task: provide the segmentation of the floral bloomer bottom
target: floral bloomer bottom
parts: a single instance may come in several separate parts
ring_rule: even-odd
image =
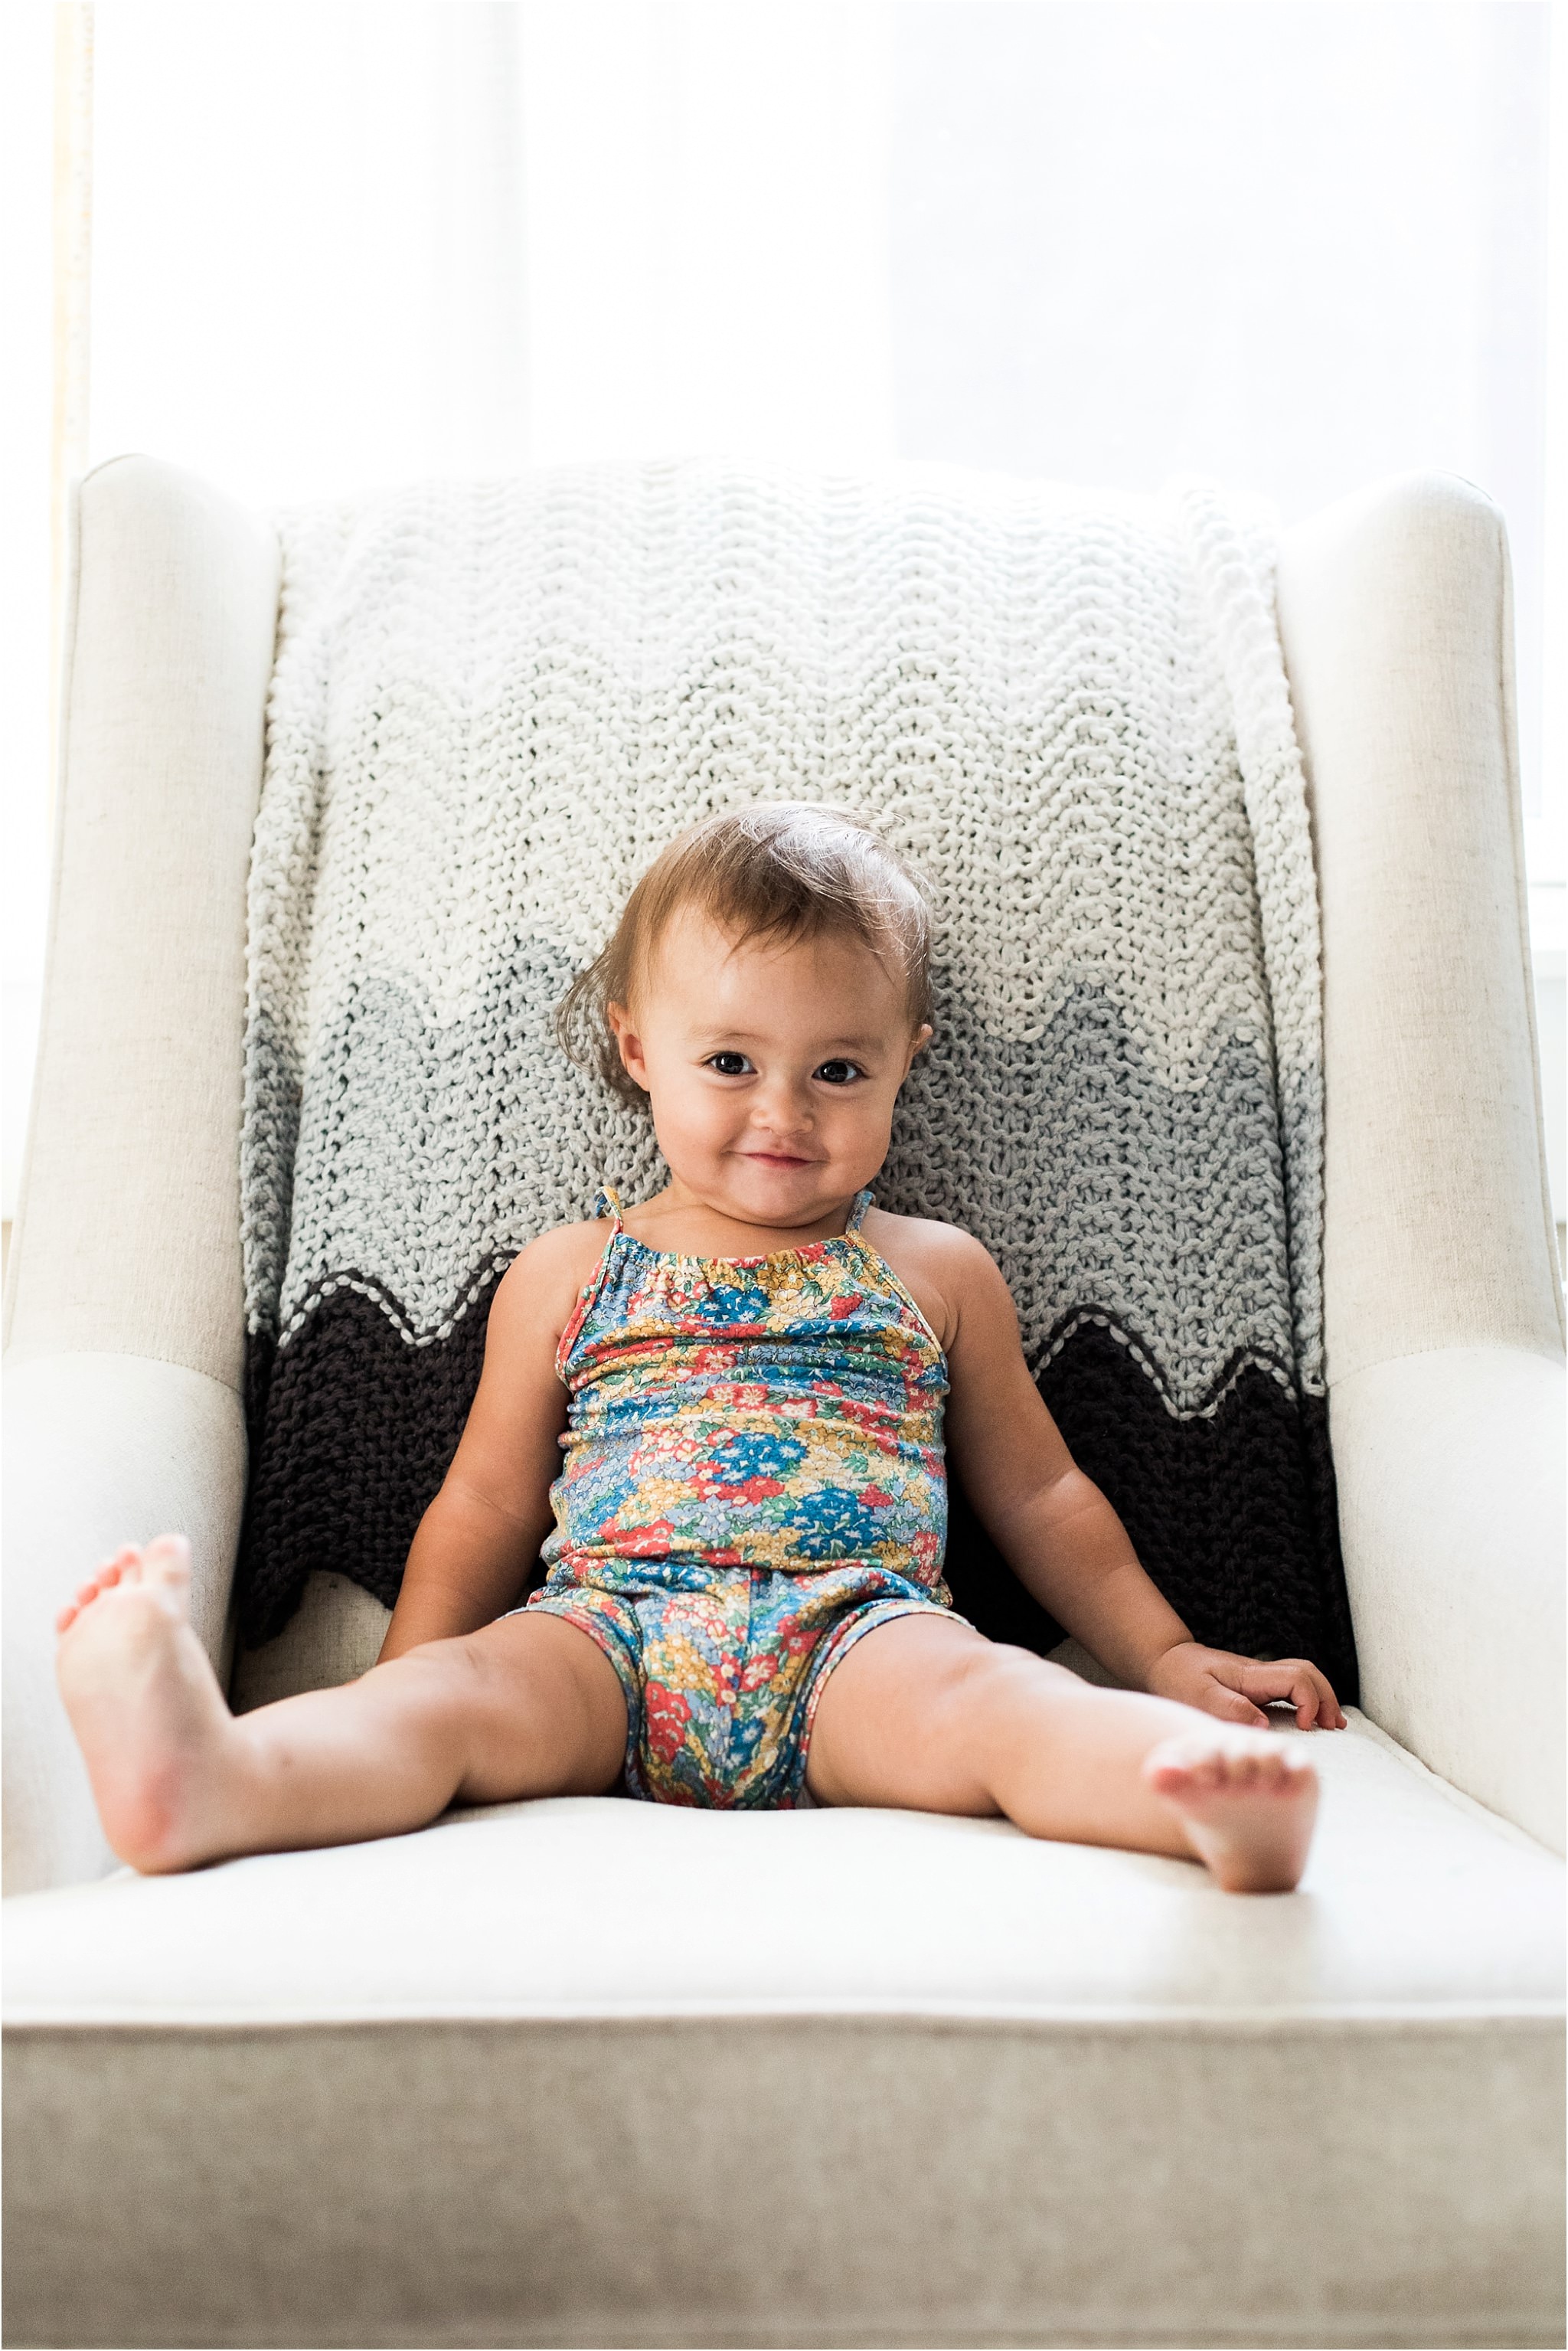
[[[556,1571],[528,1604],[573,1622],[598,1642],[617,1671],[628,1708],[626,1788],[639,1797],[685,1805],[796,1807],[804,1801],[808,1741],[816,1706],[828,1674],[857,1639],[889,1619],[913,1613],[951,1614],[930,1593],[893,1575],[858,1566],[813,1572],[712,1571],[652,1561],[618,1577],[614,1590],[578,1581]]]

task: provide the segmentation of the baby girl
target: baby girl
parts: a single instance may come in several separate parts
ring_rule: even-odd
[[[1009,1289],[985,1249],[956,1227],[879,1210],[869,1189],[886,1155],[895,1099],[930,1029],[928,906],[910,870],[870,829],[838,811],[789,805],[720,814],[666,849],[631,895],[612,939],[562,1006],[562,1040],[589,1038],[606,1078],[649,1110],[671,1180],[653,1199],[540,1236],[517,1255],[493,1299],[481,1381],[451,1468],[418,1528],[378,1664],[356,1682],[233,1716],[187,1614],[188,1544],[171,1534],[107,1562],[60,1617],[59,1679],[112,1848],[142,1872],[175,1871],[233,1855],[383,1837],[428,1823],[451,1804],[612,1792],[704,1806],[877,1805],[1008,1818],[1030,1834],[1194,1858],[1234,1891],[1290,1889],[1305,1865],[1317,1782],[1303,1748],[1264,1729],[1268,1702],[1288,1699],[1301,1728],[1344,1724],[1326,1677],[1306,1660],[1260,1662],[1200,1646],[1144,1573],[1113,1507],[1074,1463],[1027,1370]],[[1101,1688],[1032,1654],[988,1641],[956,1614],[942,1578],[948,1462],[1014,1573],[1124,1687]],[[519,1606],[540,1548],[549,1575]]]

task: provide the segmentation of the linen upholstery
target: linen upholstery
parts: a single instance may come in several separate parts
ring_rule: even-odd
[[[1278,573],[1278,615],[1307,771],[1322,913],[1325,1114],[1324,1347],[1343,1549],[1366,1708],[1427,1761],[1560,1847],[1563,1837],[1561,1468],[1563,1396],[1562,1304],[1542,1143],[1528,950],[1512,696],[1512,618],[1505,528],[1492,503],[1456,476],[1420,474],[1360,493],[1284,535]],[[1449,1363],[1395,1364],[1434,1350],[1458,1350]]]
[[[277,552],[273,535],[197,479],[142,458],[126,458],[97,469],[78,494],[62,703],[62,746],[47,968],[26,1160],[8,1275],[5,1345],[16,1352],[125,1352],[182,1364],[237,1387],[242,1374],[243,1307],[237,1251],[240,1075],[245,991],[245,898],[277,609]]]
[[[716,2017],[316,2028],[297,2037],[249,2027],[99,2032],[89,2074],[78,2034],[30,2034],[10,2060],[16,2131],[58,2152],[12,2191],[26,2254],[6,2272],[15,2341],[83,2346],[1491,2346],[1520,2351],[1563,2342],[1551,2278],[1562,2261],[1549,2179],[1559,2139],[1557,2043],[1531,2021],[1323,2034],[1310,2025],[909,2021],[864,2013],[843,2018]],[[68,2164],[90,2258],[81,2262],[54,2222]],[[126,2175],[109,2161],[114,2143],[156,2147],[161,2160]],[[1454,2100],[1474,2101],[1481,2119],[1461,2148],[1452,2135]]]
[[[178,1523],[193,1536],[196,1622],[216,1659],[222,1647],[245,1479],[237,1164],[244,1002],[244,905],[276,621],[278,558],[273,534],[193,475],[133,456],[99,467],[80,485],[74,505],[48,961],[28,1144],[6,1282],[7,1446],[5,1656],[5,1882],[8,1890],[94,1872],[110,1860],[53,1681],[53,1615],[97,1560],[120,1542]]]
[[[13,1906],[10,1936],[13,2096],[30,2133],[11,2238],[11,2340],[86,2343],[1534,2344],[1554,2341],[1562,2222],[1555,2169],[1559,1870],[1540,1850],[1454,1795],[1354,1715],[1350,1733],[1313,1740],[1327,1785],[1321,1839],[1301,1891],[1276,1901],[1228,1899],[1186,1864],[1032,1842],[1007,1825],[876,1812],[710,1815],[612,1801],[567,1800],[456,1815],[416,1838],[43,1895]],[[89,2256],[47,2219],[90,2196],[100,2208]],[[152,2140],[159,2161],[126,2177],[122,2150]]]
[[[1490,499],[1451,475],[1406,476],[1343,501],[1283,535],[1277,580],[1278,616],[1307,772],[1322,919],[1324,1043],[1333,1079],[1325,1117],[1325,1350],[1330,1383],[1388,1358],[1441,1345],[1505,1343],[1562,1358],[1563,1312],[1542,1137],[1513,713],[1511,597],[1504,523]]]
[[[234,1864],[184,1879],[65,1885],[100,1865],[84,1794],[40,1748],[23,1843],[36,1895],[8,1905],[8,2339],[55,2344],[1561,2344],[1559,1872],[1539,1846],[1431,1777],[1357,1715],[1352,1733],[1314,1740],[1327,1782],[1322,1840],[1296,1896],[1232,1902],[1178,1863],[1027,1842],[1004,1825],[892,1814],[685,1815],[612,1802],[500,1808],[378,1845]],[[1490,1800],[1535,1819],[1547,1775],[1510,1735],[1501,1647],[1531,1677],[1559,1511],[1550,1489],[1521,1485],[1496,1544],[1441,1524],[1554,1374],[1528,1242],[1500,1244],[1482,1183],[1476,1235],[1515,1320],[1491,1331],[1389,1295],[1375,1238],[1341,1248],[1338,1225],[1375,1212],[1345,1188],[1349,1171],[1413,1215],[1451,1194],[1427,1163],[1464,1120],[1521,1176],[1523,1025],[1469,1036],[1473,1007],[1458,1003],[1453,1052],[1514,1067],[1432,1119],[1346,1026],[1357,955],[1383,990],[1375,1041],[1391,1064],[1417,1019],[1371,918],[1335,925],[1355,862],[1324,863],[1330,983],[1343,982],[1327,1057],[1330,1374],[1360,1633],[1392,1722],[1443,1751],[1424,1689],[1470,1643],[1478,1670],[1448,1678],[1464,1770]],[[43,1627],[78,1564],[120,1536],[183,1519],[205,1560],[230,1560],[242,1476],[233,1384],[131,1332],[46,1331],[54,1282],[40,1276],[32,1332],[57,1353],[12,1374],[12,1721],[47,1725]],[[1385,861],[1399,849],[1355,803],[1393,789],[1428,859],[1469,778],[1496,780],[1501,684],[1447,705],[1453,809],[1432,812],[1401,747],[1446,686],[1422,631],[1355,692],[1407,696],[1406,719],[1321,725],[1359,647],[1341,628],[1341,588],[1417,608],[1459,541],[1490,531],[1499,583],[1496,515],[1441,479],[1349,503],[1282,549],[1286,649],[1323,823],[1342,803]],[[266,676],[274,622],[255,587],[255,526],[173,471],[136,460],[95,475],[83,494],[118,519],[82,549],[118,548],[123,593],[157,586],[172,638],[226,613],[235,675]],[[183,766],[186,700],[125,705],[119,798],[105,797],[91,846],[106,899],[146,832],[210,825],[206,852],[172,862],[171,927],[239,923],[228,849],[253,806],[261,741],[207,770],[226,818],[161,789]],[[129,1117],[167,1165],[118,1232],[124,1294],[157,1308],[161,1263],[182,1249],[180,1161],[235,1125],[190,1007],[191,1081]],[[371,1660],[383,1614],[325,1569],[268,1660],[275,1693],[340,1678]],[[1499,973],[1521,955],[1513,907],[1485,892],[1472,921]],[[211,1314],[237,1291],[238,1207],[217,1203]],[[52,981],[89,1027],[113,976],[79,987],[57,939]],[[116,1209],[119,1155],[76,1170],[86,1213]],[[1331,1155],[1341,1102],[1381,1139],[1361,1161]],[[1389,896],[1407,951],[1427,956],[1427,903]],[[1432,899],[1446,922],[1467,906],[1458,862]],[[39,1114],[70,1114],[47,1055]],[[138,528],[169,558],[150,574],[134,551]],[[1481,591],[1470,617],[1495,648],[1499,622]],[[172,1062],[129,1064],[155,1094]],[[113,636],[113,597],[82,596]]]
[[[240,1399],[231,1387],[195,1370],[132,1354],[77,1352],[7,1361],[5,1426],[4,1865],[6,1894],[98,1875],[115,1865],[101,1832],[77,1745],[57,1693],[53,1668],[56,1615],[94,1565],[129,1538],[178,1527],[192,1539],[195,1627],[220,1673],[226,1664],[226,1607],[245,1479],[245,1436]]]
[[[561,1798],[454,1812],[424,1834],[298,1854],[263,1855],[163,1881],[121,1870],[103,1885],[54,1889],[17,1900],[8,1916],[7,2015],[18,2029],[88,2018],[105,2024],[382,2022],[410,2013],[533,2017],[758,2011],[1170,2015],[1435,2013],[1490,2001],[1533,2015],[1561,1990],[1560,1865],[1542,1847],[1449,1788],[1351,1708],[1351,1731],[1304,1735],[1276,1716],[1274,1736],[1309,1745],[1324,1782],[1321,1831],[1301,1891],[1289,1898],[1228,1899],[1189,1863],[1028,1838],[1006,1823],[863,1808],[725,1812],[600,1798]],[[568,1906],[552,1890],[573,1876],[579,1888]]]
[[[1563,1382],[1561,1365],[1521,1348],[1440,1348],[1367,1366],[1333,1388],[1333,1424],[1340,1477],[1342,1534],[1353,1569],[1358,1639],[1369,1636],[1375,1659],[1368,1698],[1382,1726],[1443,1776],[1561,1852],[1563,1846],[1563,1582],[1562,1571]]]
[[[231,1702],[237,1713],[304,1690],[330,1687],[357,1677],[376,1662],[392,1612],[351,1579],[327,1570],[315,1572],[308,1580],[298,1610],[282,1635],[257,1651],[235,1651],[230,1692]]]

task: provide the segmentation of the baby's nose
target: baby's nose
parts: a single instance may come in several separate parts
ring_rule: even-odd
[[[813,1114],[809,1096],[802,1091],[783,1082],[766,1089],[753,1105],[753,1123],[771,1132],[784,1134],[798,1132],[810,1126]]]

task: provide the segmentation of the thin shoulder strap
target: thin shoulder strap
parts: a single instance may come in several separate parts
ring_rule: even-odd
[[[613,1187],[601,1182],[596,1192],[593,1204],[595,1216],[608,1211],[612,1228],[591,1280],[579,1293],[577,1304],[558,1342],[555,1363],[558,1376],[568,1382],[570,1360],[586,1322],[599,1298],[608,1274],[617,1240],[624,1230],[619,1196]]]
[[[857,1232],[861,1228],[867,1211],[874,1205],[874,1194],[868,1186],[858,1193],[852,1205],[845,1228],[847,1234]]]

